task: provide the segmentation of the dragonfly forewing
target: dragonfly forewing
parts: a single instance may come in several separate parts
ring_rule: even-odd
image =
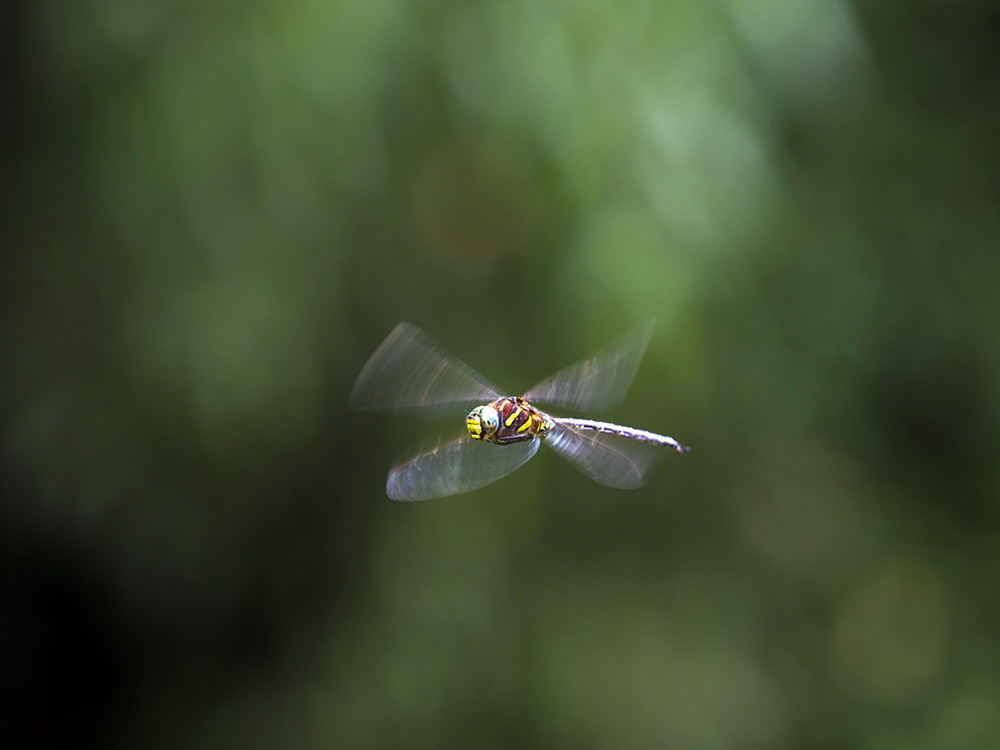
[[[493,400],[501,395],[497,387],[466,364],[448,353],[428,335],[418,328],[407,323],[400,323],[386,338],[364,366],[353,387],[349,403],[352,408],[389,411],[416,410],[432,413],[453,412],[456,405],[469,407]]]
[[[547,434],[545,440],[550,447],[579,470],[600,484],[621,489],[633,489],[642,485],[647,471],[659,451],[656,446],[600,432],[583,431],[557,423]]]
[[[643,327],[632,331],[592,357],[563,369],[534,386],[523,396],[527,401],[551,404],[567,407],[600,410],[612,407],[624,399],[652,337],[653,323],[649,322]]]
[[[502,447],[474,440],[467,436],[414,457],[390,471],[386,487],[387,494],[392,500],[418,501],[468,492],[481,488],[511,473],[528,461],[537,452],[540,442],[538,438]]]

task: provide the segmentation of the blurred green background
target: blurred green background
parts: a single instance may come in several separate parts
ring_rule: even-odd
[[[2,291],[0,395],[3,578],[2,732],[20,746],[266,748],[390,747],[985,748],[1000,738],[1000,293],[1000,14],[985,2],[653,2],[304,1],[218,4],[12,2],[2,13]],[[695,452],[666,455],[644,489],[624,493],[596,485],[547,450],[511,477],[474,494],[410,505],[385,498],[386,469],[422,441],[462,426],[348,412],[345,401],[361,365],[399,320],[416,323],[489,378],[517,393],[652,316],[658,328],[627,401],[606,418],[674,435]]]

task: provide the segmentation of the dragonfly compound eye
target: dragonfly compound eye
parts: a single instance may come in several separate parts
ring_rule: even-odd
[[[481,440],[495,432],[499,426],[499,416],[496,410],[490,406],[480,406],[473,410],[467,417],[467,428],[470,434],[474,439]]]
[[[486,435],[490,435],[496,432],[499,427],[499,414],[492,406],[485,406],[481,408],[481,419],[483,431]]]

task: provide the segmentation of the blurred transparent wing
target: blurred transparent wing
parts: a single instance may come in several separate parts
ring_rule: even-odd
[[[545,436],[546,443],[579,470],[601,484],[615,488],[628,489],[637,488],[643,484],[645,475],[652,462],[659,452],[656,446],[604,433],[580,430],[557,424]]]
[[[474,440],[467,436],[415,457],[390,471],[386,487],[388,498],[403,501],[418,501],[473,491],[504,477],[526,463],[538,450],[540,439],[500,446]]]
[[[570,366],[534,386],[523,396],[527,401],[594,410],[606,409],[621,402],[626,394],[652,337],[653,325],[651,321],[643,327],[630,332],[591,358]]]
[[[449,354],[429,336],[420,329],[408,323],[400,323],[386,338],[365,364],[354,385],[349,401],[351,408],[375,410],[419,410],[441,413],[456,405],[473,406],[491,401],[502,395],[496,387],[466,364]]]

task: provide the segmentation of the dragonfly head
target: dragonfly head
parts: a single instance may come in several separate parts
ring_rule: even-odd
[[[477,407],[470,412],[467,418],[467,428],[472,438],[479,440],[483,440],[496,432],[499,426],[499,415],[496,409],[489,405],[486,405]]]

